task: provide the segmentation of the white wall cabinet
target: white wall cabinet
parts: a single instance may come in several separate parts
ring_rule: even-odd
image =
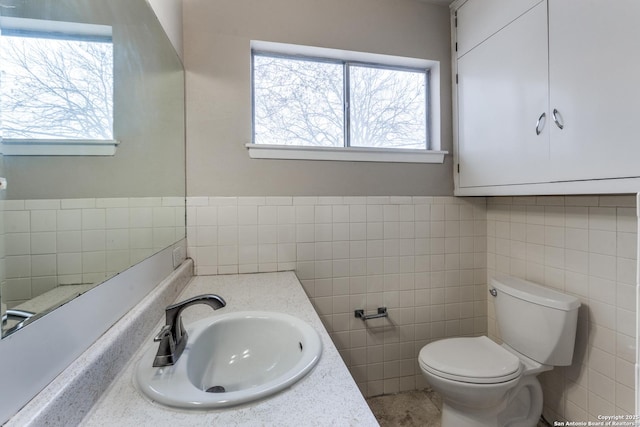
[[[458,142],[460,173],[460,186],[467,187],[538,182],[546,177],[549,155],[549,134],[545,125],[546,112],[548,108],[548,65],[546,20],[547,16],[546,4],[540,2],[536,7],[512,22],[458,59]],[[465,21],[459,14],[458,25],[464,25]],[[542,117],[541,122],[536,133],[537,119]],[[474,20],[473,15],[469,14],[469,19]],[[530,167],[523,168],[524,163]]]
[[[631,177],[640,175],[640,17],[640,0],[549,0],[549,17],[550,111],[557,110],[563,121],[563,130],[554,124],[551,127],[551,179],[555,181]]]
[[[635,124],[640,120],[640,53],[637,44],[640,39],[640,3],[636,0],[543,0],[469,0],[454,3],[454,70],[458,82],[454,90],[456,109],[456,195],[608,193],[638,191],[640,184],[640,134]]]

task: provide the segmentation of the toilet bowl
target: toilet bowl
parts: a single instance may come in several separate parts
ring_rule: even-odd
[[[419,354],[419,365],[429,385],[442,396],[443,404],[442,427],[535,427],[542,413],[543,399],[542,389],[536,376],[541,372],[551,370],[555,366],[571,364],[579,303],[575,298],[520,279],[503,276],[491,280],[498,324],[504,343],[500,345],[485,336],[477,337],[449,338],[433,342],[423,347]]]
[[[472,338],[454,338],[437,341],[426,346],[420,352],[419,361],[422,371],[431,387],[443,397],[443,404],[448,407],[443,412],[442,426],[470,427],[523,426],[536,426],[542,409],[542,391],[536,375],[541,372],[553,368],[535,362],[525,357],[520,358],[515,352],[497,344],[488,338],[483,336]],[[520,408],[510,419],[506,420],[512,400]],[[523,399],[517,397],[521,391],[529,394]]]

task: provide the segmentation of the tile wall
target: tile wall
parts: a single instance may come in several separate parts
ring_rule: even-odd
[[[188,253],[195,261],[197,275],[265,272],[283,270],[295,271],[364,395],[369,396],[414,389],[425,385],[417,363],[417,354],[421,347],[432,340],[448,336],[486,334],[486,246],[486,203],[484,198],[417,197],[191,197],[187,199]],[[365,322],[354,318],[353,310],[363,308],[369,315],[382,305],[389,309],[389,318]]]
[[[499,197],[487,199],[487,256],[488,278],[500,272],[538,282],[574,295],[581,300],[574,362],[571,367],[561,367],[540,376],[545,398],[545,415],[549,420],[598,421],[598,415],[633,414],[635,410],[634,379],[634,366],[636,354],[636,289],[637,221],[635,196],[560,196],[556,197]],[[499,340],[492,303],[488,301],[489,333],[492,338]]]
[[[59,199],[51,200],[6,200],[1,203],[5,234],[1,237],[4,241],[4,262],[0,264],[0,272],[4,272],[0,290],[3,303],[11,307],[39,295],[60,285],[92,283],[101,281],[115,273],[123,270],[183,237],[185,232],[185,215],[184,198],[174,197],[146,197],[138,198]]]

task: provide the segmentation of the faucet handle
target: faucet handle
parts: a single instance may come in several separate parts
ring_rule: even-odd
[[[154,338],[154,342],[159,342],[167,338],[171,338],[172,334],[171,333],[171,326],[169,325],[164,325],[159,332]]]
[[[211,294],[197,296],[169,306],[165,309],[166,323],[153,340],[160,343],[153,365],[155,367],[163,367],[172,365],[177,361],[187,345],[188,334],[184,327],[181,316],[181,312],[186,308],[195,304],[207,304],[215,310],[223,307],[227,304],[221,296]]]
[[[153,363],[153,367],[161,367],[171,365],[175,363],[175,359],[174,356],[176,348],[176,344],[172,332],[171,325],[164,325],[159,332],[154,338],[154,342],[159,342],[159,348]]]

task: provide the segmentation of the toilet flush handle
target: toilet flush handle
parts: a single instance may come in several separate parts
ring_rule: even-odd
[[[495,288],[491,288],[490,290],[489,288],[489,293],[494,297],[496,297],[498,292],[497,291]]]

